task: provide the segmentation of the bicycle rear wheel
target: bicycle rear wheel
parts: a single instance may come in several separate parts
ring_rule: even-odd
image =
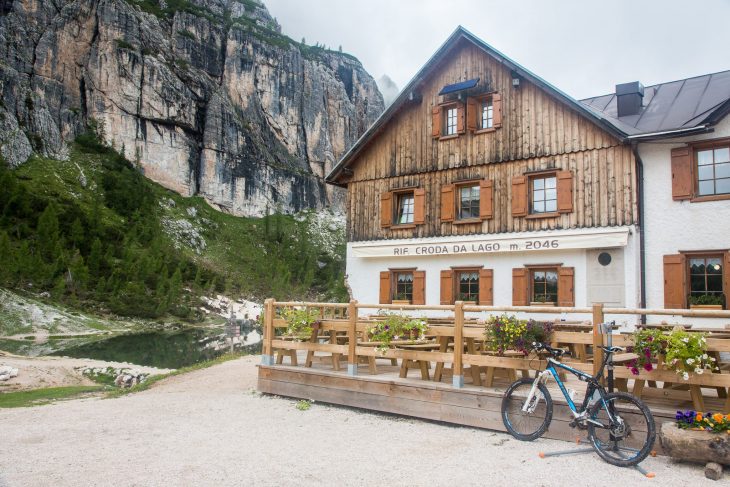
[[[518,440],[531,441],[538,438],[544,434],[552,420],[553,406],[551,397],[544,384],[540,383],[530,404],[527,411],[523,411],[523,407],[526,401],[535,379],[523,378],[511,384],[503,396],[501,408],[503,422],[508,432]]]
[[[588,420],[588,437],[599,456],[612,465],[625,467],[637,465],[646,458],[654,444],[656,436],[653,417],[648,407],[639,399],[631,394],[618,392],[605,395],[606,405],[599,401],[590,409],[589,418],[602,424],[603,428]],[[616,421],[611,420],[607,408],[613,411]]]

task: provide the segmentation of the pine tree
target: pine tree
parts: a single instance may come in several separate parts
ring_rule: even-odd
[[[14,257],[7,232],[0,232],[0,284],[4,284],[9,283],[15,271],[15,266]]]
[[[88,270],[80,253],[77,250],[72,259],[68,268],[69,280],[71,290],[74,295],[78,297],[84,297],[87,287],[89,276]]]
[[[94,239],[91,248],[90,253],[87,260],[88,267],[91,278],[96,278],[100,275],[102,267],[103,259],[103,249],[101,241],[98,237]]]
[[[78,250],[81,246],[85,239],[85,235],[84,228],[79,218],[76,218],[72,224],[70,231],[70,238],[71,242]]]
[[[39,245],[43,258],[48,262],[53,262],[54,258],[54,250],[59,240],[59,229],[58,212],[56,204],[52,201],[46,207],[38,220],[37,232]]]
[[[172,305],[177,304],[180,298],[182,290],[182,274],[180,268],[178,267],[172,276],[169,281],[168,298],[168,302]]]

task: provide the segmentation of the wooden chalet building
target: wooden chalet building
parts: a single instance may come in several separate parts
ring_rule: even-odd
[[[597,302],[628,308],[646,306],[641,284],[647,267],[641,253],[640,200],[641,146],[661,136],[650,137],[610,110],[610,103],[575,100],[459,26],[386,111],[338,163],[326,180],[347,189],[347,273],[354,300],[371,303],[451,304],[458,299],[484,305],[532,305],[587,306]],[[730,241],[730,222],[719,223]],[[652,275],[663,275],[662,262]],[[661,283],[652,277],[652,286],[662,289]]]

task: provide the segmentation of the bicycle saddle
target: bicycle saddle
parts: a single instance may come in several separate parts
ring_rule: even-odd
[[[622,352],[626,349],[623,347],[616,346],[608,347],[602,346],[601,349],[605,352],[610,354],[611,353]]]

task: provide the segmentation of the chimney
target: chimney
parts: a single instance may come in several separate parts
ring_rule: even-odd
[[[617,113],[618,117],[622,117],[626,116],[635,115],[641,110],[644,92],[644,86],[638,81],[626,83],[616,85],[617,107]]]

